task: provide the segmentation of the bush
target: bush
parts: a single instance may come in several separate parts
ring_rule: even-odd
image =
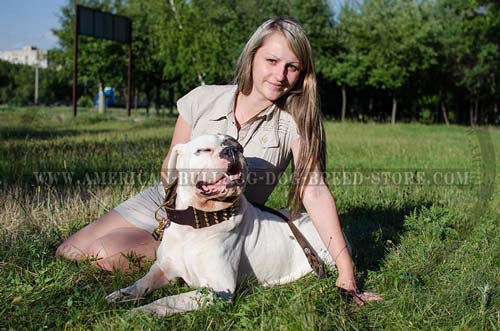
[[[83,96],[81,97],[80,97],[77,103],[79,107],[90,108],[94,107],[93,106],[93,103],[92,98],[91,98],[88,96]]]
[[[430,124],[434,123],[434,114],[428,109],[422,109],[419,114],[419,122],[423,124]]]

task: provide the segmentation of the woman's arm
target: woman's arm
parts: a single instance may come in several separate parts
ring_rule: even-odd
[[[311,176],[308,183],[303,189],[303,195],[302,202],[304,206],[328,251],[336,264],[339,274],[336,284],[338,286],[350,290],[356,289],[354,273],[354,266],[350,254],[346,247],[346,243],[341,228],[334,198],[324,182],[320,171],[315,171]],[[296,163],[300,150],[300,136],[292,145],[292,153]]]
[[[191,132],[192,130],[189,124],[183,119],[181,115],[179,115],[176,122],[173,135],[168,152],[162,164],[161,169],[161,179],[165,187],[168,186],[167,179],[168,162],[172,149],[175,145],[185,143],[189,141],[191,136]]]
[[[304,206],[328,251],[336,264],[338,271],[338,277],[335,284],[340,288],[350,291],[354,291],[353,297],[357,303],[361,305],[364,301],[381,300],[381,298],[378,294],[371,292],[357,292],[354,270],[354,265],[346,244],[341,227],[334,198],[325,183],[322,175],[317,168],[303,189],[302,202]],[[292,148],[292,153],[296,161],[300,151],[300,137],[294,141]]]

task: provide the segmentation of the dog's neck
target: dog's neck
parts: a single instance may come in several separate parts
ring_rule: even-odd
[[[209,212],[222,210],[232,205],[235,201],[222,201],[201,197],[194,192],[193,188],[189,187],[177,187],[177,195],[175,205],[175,209],[179,210],[183,210],[192,207],[199,210]]]

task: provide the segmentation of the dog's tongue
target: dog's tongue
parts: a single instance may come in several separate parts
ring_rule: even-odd
[[[205,193],[211,194],[223,192],[226,188],[229,183],[233,180],[239,179],[241,175],[237,174],[235,175],[227,175],[223,177],[218,181],[212,184],[203,184],[201,187]]]
[[[220,179],[220,180],[213,184],[204,184],[202,187],[203,191],[206,193],[216,193],[221,192],[226,189],[225,188],[229,180],[229,178],[225,176],[224,177]]]

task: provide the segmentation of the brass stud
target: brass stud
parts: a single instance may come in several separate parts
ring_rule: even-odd
[[[214,221],[217,225],[219,223],[218,216],[218,212],[215,212],[214,215]]]
[[[208,215],[205,211],[203,214],[204,214],[204,218],[206,226],[209,227],[210,225],[209,218],[208,220]]]
[[[198,216],[196,209],[194,212],[195,220],[195,225],[196,229],[200,228],[200,226]]]

